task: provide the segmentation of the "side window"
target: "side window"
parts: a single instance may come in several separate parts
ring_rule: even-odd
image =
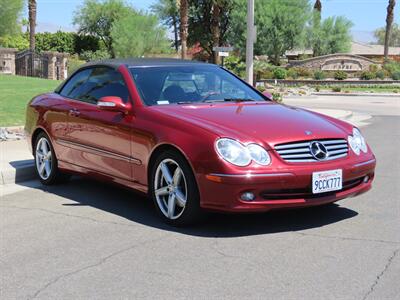
[[[64,86],[60,92],[60,95],[71,98],[75,98],[74,96],[77,94],[82,87],[84,83],[85,83],[89,76],[92,71],[92,69],[85,69],[75,74]]]
[[[99,99],[106,96],[116,96],[121,98],[124,103],[128,102],[129,97],[129,93],[127,87],[126,87],[121,74],[117,71],[109,68],[103,67],[94,68],[88,79],[83,87],[75,97],[75,99],[90,103],[96,104]]]

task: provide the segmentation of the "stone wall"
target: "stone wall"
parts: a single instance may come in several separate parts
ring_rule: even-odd
[[[333,55],[328,55],[301,60],[293,60],[289,61],[289,67],[299,67],[311,69],[316,70],[333,71],[342,70],[348,72],[364,71],[369,70],[370,65],[381,65],[380,63],[366,58],[361,56],[354,55],[348,54],[331,54]]]
[[[57,80],[62,80],[66,79],[68,75],[67,72],[68,54],[64,53],[54,52],[43,52],[42,54],[47,57],[48,61],[48,79]]]
[[[15,75],[15,55],[17,51],[17,49],[9,48],[0,48],[0,74],[6,74]]]
[[[67,72],[68,54],[64,53],[54,52],[43,52],[39,54],[34,54],[35,66],[35,71],[39,61],[42,61],[45,68],[45,72],[40,72],[41,74],[45,74],[45,78],[55,80],[63,80],[67,78]],[[30,51],[26,50],[22,52],[18,52],[17,49],[9,48],[0,48],[0,74],[5,74],[16,75],[16,60],[17,54],[22,57],[21,62],[18,58],[19,63],[18,66],[18,75],[26,76],[34,74],[37,76],[40,76],[35,73],[28,72],[29,67],[27,66],[32,59],[32,55]]]

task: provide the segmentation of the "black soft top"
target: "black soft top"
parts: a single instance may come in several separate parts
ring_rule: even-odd
[[[123,65],[130,67],[163,66],[191,65],[203,65],[207,63],[195,61],[178,59],[168,58],[131,58],[129,59],[109,59],[89,62],[81,66],[79,69],[91,66],[108,66],[113,68],[117,68]]]

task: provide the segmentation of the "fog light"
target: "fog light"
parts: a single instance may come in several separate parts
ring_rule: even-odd
[[[256,198],[255,197],[254,193],[250,192],[245,192],[243,193],[242,193],[240,197],[242,199],[240,200],[247,201],[252,201]]]
[[[364,183],[367,183],[369,180],[369,176],[365,176],[363,180]]]

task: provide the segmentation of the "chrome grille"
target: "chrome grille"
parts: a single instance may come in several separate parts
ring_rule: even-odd
[[[282,159],[288,162],[315,162],[320,161],[312,155],[310,148],[310,144],[313,142],[318,142],[324,145],[328,153],[327,158],[322,161],[332,160],[344,157],[346,157],[348,153],[348,145],[347,140],[343,139],[332,139],[328,140],[317,140],[294,142],[276,145],[275,149]]]

